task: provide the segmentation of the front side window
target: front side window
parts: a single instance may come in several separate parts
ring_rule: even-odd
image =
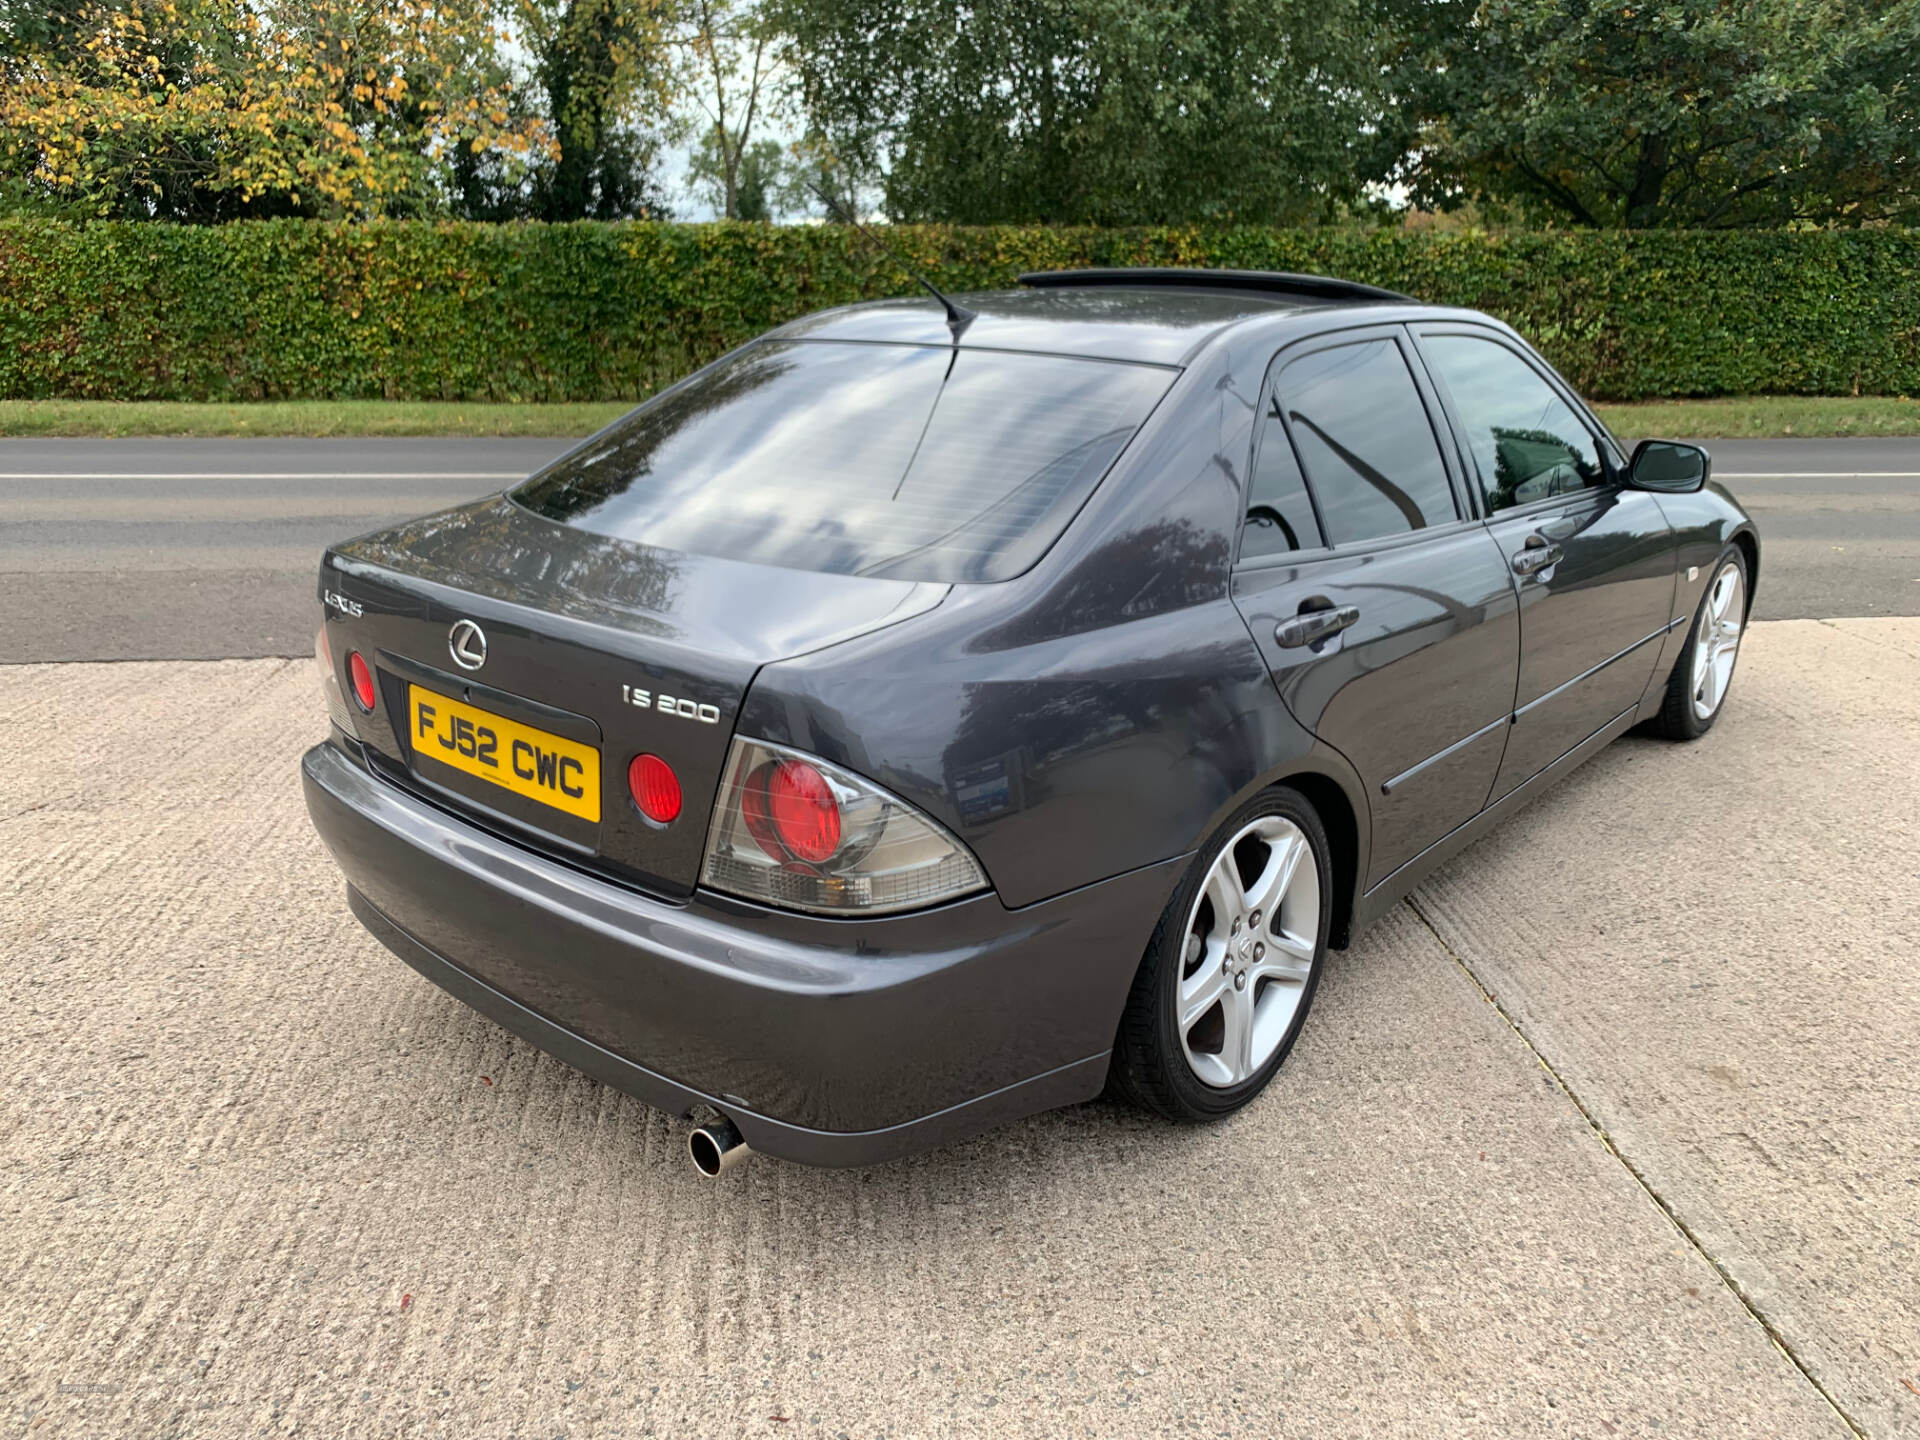
[[[1489,512],[1606,484],[1606,478],[1595,439],[1560,395],[1513,350],[1492,340],[1472,336],[1450,334],[1423,336],[1421,346],[1445,385],[1465,429]]]
[[[1317,351],[1287,365],[1275,390],[1319,508],[1329,544],[1342,545],[1410,531],[1459,518],[1452,491],[1431,424],[1403,352],[1394,340],[1382,338]]]
[[[763,341],[744,348],[638,410],[521,485],[512,498],[547,518],[600,534],[672,549],[808,570],[946,582],[1001,580],[1027,569],[1060,534],[1174,380],[1176,370],[1156,366],[950,347],[818,341]]]

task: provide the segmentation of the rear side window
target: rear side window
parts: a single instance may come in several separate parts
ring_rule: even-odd
[[[1558,393],[1514,351],[1492,340],[1454,334],[1423,336],[1422,347],[1446,386],[1465,429],[1489,512],[1606,484],[1596,440]]]
[[[1317,351],[1287,364],[1275,388],[1324,521],[1328,543],[1340,545],[1406,532],[1457,519],[1457,509],[1435,436],[1406,360],[1396,341],[1382,338]]]
[[[1270,397],[1258,441],[1241,544],[1242,559],[1320,548],[1324,543],[1299,464],[1284,425],[1278,395]]]
[[[1026,569],[1053,543],[1178,373],[1161,367],[955,348],[825,342],[766,341],[747,347],[639,410],[523,484],[513,498],[548,518],[624,540],[799,569],[951,582],[1004,580]]]

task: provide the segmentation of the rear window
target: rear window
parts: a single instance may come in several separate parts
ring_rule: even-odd
[[[518,487],[513,498],[544,517],[624,540],[799,569],[951,582],[1004,580],[1028,568],[1056,538],[1166,390],[1177,372],[1155,366],[956,348],[767,340],[746,348],[654,400]]]

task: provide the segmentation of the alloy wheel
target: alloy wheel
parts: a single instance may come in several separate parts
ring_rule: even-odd
[[[1283,816],[1269,815],[1250,820],[1219,852],[1189,911],[1176,1017],[1183,1054],[1194,1075],[1212,1088],[1231,1088],[1256,1075],[1283,1043],[1305,996],[1317,955],[1321,878],[1311,843],[1301,828]]]
[[[1691,674],[1691,700],[1695,717],[1702,721],[1712,718],[1723,701],[1735,663],[1745,618],[1744,579],[1739,565],[1728,560],[1716,575],[1696,628]]]

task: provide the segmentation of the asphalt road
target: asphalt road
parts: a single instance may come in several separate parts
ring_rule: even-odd
[[[571,440],[272,440],[0,440],[0,663],[43,660],[169,659],[282,656],[310,653],[317,622],[317,560],[326,543],[505,488],[569,446]]]
[[[0,440],[0,662],[284,656],[307,653],[315,620],[316,557],[326,542],[503,488],[568,446],[563,440]],[[1718,476],[1750,507],[1762,527],[1764,550],[1757,619],[1920,614],[1920,440],[1711,441]]]
[[[1226,1124],[1188,1130],[1102,1103],[1042,1116],[895,1166],[825,1173],[762,1159],[713,1184],[686,1163],[683,1126],[545,1057],[423,981],[359,930],[289,778],[322,723],[305,664],[271,660],[0,667],[0,1407],[10,1435],[64,1437],[843,1437],[1535,1437],[1920,1438],[1920,619],[1755,624],[1719,724],[1697,745],[1627,738],[1456,860],[1331,964],[1301,1042],[1267,1094]]]

